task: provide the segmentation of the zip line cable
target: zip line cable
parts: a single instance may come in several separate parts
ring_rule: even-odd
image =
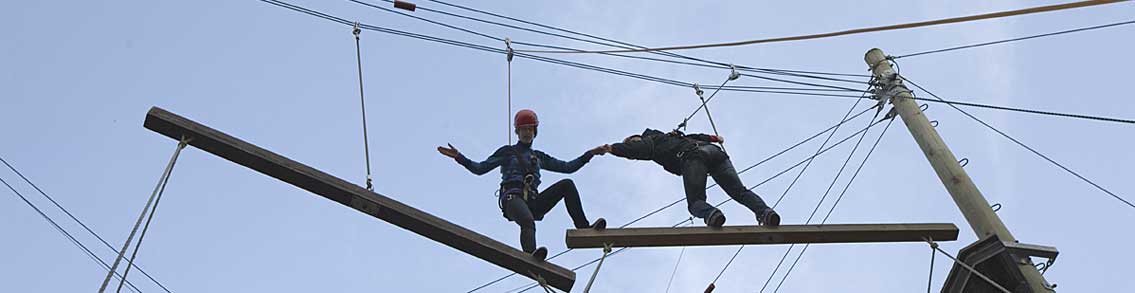
[[[953,47],[908,54],[892,57],[896,59],[950,51],[986,46],[1012,42],[1056,35],[1107,28],[1124,25],[1135,24],[1135,20],[1127,21],[1081,28],[1067,30],[1028,36],[1003,40],[980,43]]]
[[[44,197],[50,201],[53,205],[62,211],[71,219],[77,223],[90,234],[100,241],[108,249],[115,251],[113,246],[68,210],[52,197],[45,192],[6,160],[0,157],[0,163],[2,163],[29,185]],[[132,265],[152,282],[157,285],[167,293],[171,293],[171,291],[140,267],[136,263]],[[101,262],[101,259],[95,259]],[[109,265],[105,267],[109,269]]]
[[[877,139],[847,183],[821,222],[821,226],[825,224],[832,213],[846,193],[849,188],[856,178],[859,173],[863,168],[885,134],[886,132],[897,117],[891,117]],[[778,284],[774,292],[778,292],[781,287],[791,273],[798,262],[810,246],[810,242],[804,247],[790,266],[784,276]]]
[[[641,49],[645,47],[625,42],[542,24],[483,10],[436,0],[429,1],[450,7],[503,19],[551,30],[603,41],[599,42],[567,36],[559,34],[500,23],[433,9],[419,7],[421,10],[498,26],[531,32],[546,35],[611,47],[624,49],[637,48]],[[738,70],[776,74],[799,74],[803,76],[808,74],[859,77],[870,77],[870,75],[862,74],[833,73],[825,72],[779,69],[754,67],[741,65],[737,65]],[[711,66],[721,69],[729,69],[728,63],[703,59],[670,52],[650,52],[653,54],[700,62],[705,64],[691,63],[681,63],[686,65],[701,66]],[[675,62],[672,60],[654,60],[665,62]],[[392,0],[382,0],[392,4]],[[615,56],[631,57],[627,55],[617,55]],[[570,50],[566,48],[558,48],[562,50]],[[806,76],[812,78],[816,76]]]
[[[58,231],[79,248],[89,257],[94,260],[104,268],[110,271],[110,266],[68,232],[64,229],[55,221],[34,204],[2,178],[0,178],[0,184],[1,182],[30,207],[35,211]],[[136,287],[127,281],[132,291],[137,292],[142,292]],[[126,280],[119,274],[115,273],[114,276],[121,279]]]
[[[824,148],[838,130],[844,123],[863,99],[857,99],[855,103],[849,108],[847,112],[833,128],[833,130],[821,144],[816,151],[818,153]],[[795,177],[782,194],[772,206],[771,208],[774,209],[778,206],[787,195],[792,188],[798,181],[814,160],[808,160],[807,162],[801,170]],[[719,273],[710,284],[711,287],[717,282],[731,264],[746,246],[747,245],[741,245],[727,263],[722,268]],[[873,78],[868,82],[869,84],[875,79]],[[862,96],[866,97],[866,90]],[[872,108],[869,108],[864,111],[868,111]],[[861,114],[865,112],[860,112]]]
[[[831,190],[838,181],[848,164],[854,156],[863,140],[866,136],[867,132],[863,132],[853,147],[844,163],[840,167],[832,180],[832,182],[825,191],[808,218],[806,220],[804,225],[809,225],[819,209],[825,201]],[[780,266],[787,257],[791,250],[796,244],[792,244],[788,249],[775,269],[770,273],[770,277],[762,287],[761,292],[763,292],[769,283],[769,282],[779,269]],[[876,124],[873,118],[870,125]],[[804,247],[805,251],[807,246]]]
[[[1011,141],[1070,174],[1091,185],[1101,191],[1122,202],[1130,207],[1135,208],[1134,204],[1100,185],[1074,171],[1044,154],[1016,139],[964,110],[952,105],[949,105],[963,114]],[[905,81],[913,85],[919,89],[936,98],[941,99],[940,97],[924,88],[916,83],[904,77],[900,77]]]
[[[1129,0],[1087,0],[1083,1],[997,12],[966,16],[892,25],[854,29],[834,32],[773,38],[709,44],[687,45],[653,48],[610,50],[574,51],[554,50],[526,50],[525,53],[625,53],[659,51],[670,51],[709,48],[741,46],[766,43],[807,40],[882,31],[906,29],[982,20],[1062,10],[1123,2]]]
[[[438,21],[428,19],[392,9],[375,5],[357,0],[347,0],[370,8],[371,8],[408,17],[455,30],[498,41],[503,41],[502,38],[493,36],[483,33]],[[730,65],[716,65],[710,66],[703,64],[685,62],[637,56],[610,54],[604,54],[619,57],[655,61],[706,67],[730,69],[736,70],[742,67]],[[834,78],[824,77],[817,77],[795,73],[791,73],[780,70],[768,70],[764,71],[754,71],[774,74],[787,75],[836,81],[856,83],[863,83],[860,81]],[[841,87],[837,87],[772,78],[749,74],[744,74],[744,76],[758,78],[775,81],[805,85],[811,85],[841,89],[850,90],[854,90]],[[512,41],[511,43],[536,47],[563,50],[579,50],[571,48],[539,44],[516,41]],[[418,8],[425,11],[425,8]]]
[[[586,64],[522,53],[514,50],[516,56],[549,63],[602,72],[660,83],[689,88],[694,84],[684,82]],[[916,100],[959,105],[973,107],[1012,111],[1062,117],[1135,124],[1135,120],[1053,112],[973,103],[956,101],[916,98]],[[490,47],[408,32],[365,24],[360,24],[361,28],[369,30],[462,47],[500,54],[506,54],[505,50]],[[353,25],[353,22],[340,18],[277,0],[260,0],[260,1],[346,25]],[[828,97],[853,98],[860,98],[859,96],[810,93],[804,93],[752,90],[723,88],[723,90],[732,90],[736,91]],[[850,88],[835,87],[842,89]]]

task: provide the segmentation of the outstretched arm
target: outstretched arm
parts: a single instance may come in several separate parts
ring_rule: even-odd
[[[648,139],[641,139],[643,140],[632,141],[624,143],[619,143],[611,144],[609,149],[611,153],[617,156],[629,159],[644,160],[651,160],[653,157],[653,142]]]
[[[702,141],[720,143],[724,143],[724,138],[716,135],[700,134],[690,134],[685,136],[693,139]]]
[[[603,155],[609,152],[610,145],[602,145],[587,151],[579,157],[569,162],[565,162],[539,151],[536,152],[542,169],[562,173],[573,173],[577,171],[587,163],[596,155]]]
[[[471,172],[477,175],[482,175],[498,167],[502,164],[504,158],[502,150],[506,147],[499,149],[492,155],[483,162],[476,162],[469,159],[462,154],[455,148],[451,145],[448,145],[448,148],[442,147],[438,147],[438,151],[445,156],[455,159],[456,162],[464,167]]]

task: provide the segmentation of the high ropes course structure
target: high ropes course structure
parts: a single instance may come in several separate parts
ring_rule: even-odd
[[[165,109],[154,107],[145,115],[144,128],[179,142],[161,177],[113,263],[99,262],[108,270],[99,292],[110,290],[114,279],[119,281],[116,289],[139,291],[126,277],[135,268],[167,292],[171,291],[133,263],[181,151],[188,145],[251,169],[514,272],[467,291],[474,292],[517,274],[531,279],[534,283],[510,291],[525,291],[538,287],[548,291],[570,291],[577,286],[576,270],[598,263],[582,292],[589,292],[604,260],[632,247],[683,247],[702,246],[738,246],[737,251],[705,291],[714,291],[716,282],[746,245],[808,245],[819,243],[923,242],[955,262],[941,290],[945,292],[1051,292],[1056,288],[1044,279],[1043,272],[1052,266],[1059,252],[1053,247],[1020,243],[996,214],[997,207],[986,200],[964,169],[968,159],[957,159],[935,129],[937,122],[926,117],[927,103],[945,104],[1129,207],[1135,206],[1129,201],[963,110],[962,106],[1113,123],[1135,124],[1135,120],[984,104],[943,99],[897,72],[897,59],[1133,24],[1135,20],[894,56],[877,49],[868,50],[863,60],[872,74],[851,74],[755,67],[694,57],[674,51],[804,40],[939,25],[1110,4],[1123,1],[1084,1],[968,16],[816,34],[709,44],[645,47],[437,0],[425,0],[450,10],[430,8],[403,1],[385,1],[390,7],[359,0],[350,2],[491,40],[504,47],[464,42],[352,21],[278,0],[261,0],[262,2],[350,27],[356,42],[366,173],[363,186],[341,179]],[[683,197],[622,225],[606,229],[570,229],[566,231],[567,250],[541,260],[508,245],[373,191],[366,128],[366,106],[363,94],[360,36],[366,30],[505,55],[509,78],[508,108],[511,114],[511,62],[515,57],[692,89],[698,98],[697,108],[674,127],[680,130],[703,109],[715,133],[718,127],[710,113],[710,103],[720,91],[813,96],[852,99],[856,102],[837,123],[737,173],[744,173],[807,142],[828,134],[812,155],[750,188],[750,190],[799,167],[790,190],[816,157],[849,140],[856,140],[853,156],[871,128],[884,123],[883,133],[900,117],[979,240],[954,255],[939,248],[937,242],[958,240],[959,228],[951,223],[900,223],[828,224],[828,218],[882,138],[881,132],[824,217],[818,218],[820,203],[803,224],[774,226],[726,226],[721,228],[682,226],[688,219],[668,227],[631,227],[636,223],[684,201]],[[549,57],[558,54],[588,54],[729,71],[721,84],[704,85]],[[607,48],[590,50],[526,42],[495,36],[420,16],[417,11],[597,45]],[[569,251],[588,248],[602,249],[602,257],[570,269],[549,262]],[[870,124],[845,138],[832,140],[836,132],[848,122],[873,111]],[[740,86],[728,84],[742,77],[786,84],[782,86]],[[91,255],[89,250],[42,212],[42,216]],[[834,179],[820,199],[823,204],[835,187]],[[37,211],[41,211],[7,183],[2,182]],[[851,160],[850,154],[836,175],[837,180]],[[855,112],[861,101],[869,101],[871,107]],[[909,85],[933,98],[918,97]],[[778,205],[788,192],[787,188],[771,207]],[[10,163],[0,160],[29,183]],[[771,287],[771,274],[760,291]],[[788,258],[787,250],[773,274]],[[803,251],[787,269],[790,274]],[[1047,259],[1035,264],[1032,257]],[[118,273],[124,259],[125,270]],[[127,255],[133,242],[133,254]],[[108,248],[111,244],[99,237]]]

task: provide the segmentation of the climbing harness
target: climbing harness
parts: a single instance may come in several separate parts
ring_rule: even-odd
[[[531,197],[535,197],[538,193],[533,186],[535,179],[535,173],[534,166],[539,163],[535,157],[530,155],[528,160],[524,160],[524,156],[513,146],[513,155],[517,162],[521,167],[521,171],[525,174],[522,181],[521,191],[516,191],[516,186],[503,184],[497,192],[499,198],[498,205],[503,214],[505,211],[505,204],[515,196],[519,195],[525,202],[529,201]]]
[[[355,22],[352,32],[356,42],[356,52],[359,81],[360,103],[362,118],[364,150],[366,165],[366,179],[365,184],[367,190],[373,191],[372,178],[369,155],[369,141],[367,133],[367,127],[365,107],[365,101],[363,89],[363,81],[361,61],[360,35],[361,31],[359,22]]]
[[[145,205],[142,213],[138,218],[131,232],[119,252],[100,288],[99,293],[105,292],[107,286],[114,275],[118,266],[125,256],[127,250],[147,215],[149,213],[149,220],[145,220],[147,229],[160,199],[181,151],[186,147],[190,140],[189,138],[182,137],[177,146],[163,173],[160,177],[157,185]],[[131,266],[141,244],[142,238],[140,238],[129,261],[129,264],[122,275],[120,283],[117,290],[121,290]],[[144,228],[141,236],[144,236],[146,230]]]

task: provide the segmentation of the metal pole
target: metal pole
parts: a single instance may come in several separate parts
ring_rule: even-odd
[[[932,167],[971,227],[980,240],[994,234],[1002,241],[1016,243],[1016,239],[993,210],[987,201],[923,113],[910,91],[894,71],[890,61],[881,49],[873,48],[866,53],[865,60],[882,86],[878,87],[876,94],[882,99],[890,99],[893,106],[926,156]],[[1027,258],[1015,262],[1027,281],[1028,285],[1032,292],[1048,292],[1053,291],[1043,285],[1047,283]]]

